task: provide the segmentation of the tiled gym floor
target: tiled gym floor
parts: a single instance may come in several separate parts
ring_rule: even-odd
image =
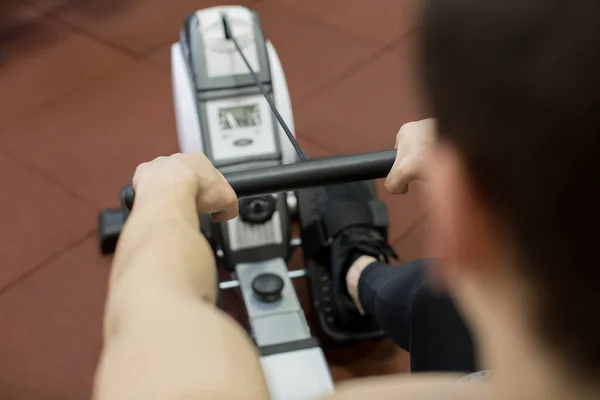
[[[195,10],[223,3],[219,0],[1,0],[0,5],[0,46],[4,54],[0,67],[0,400],[79,400],[87,398],[101,343],[101,321],[110,259],[101,257],[97,249],[96,218],[98,209],[117,205],[117,194],[140,162],[177,151],[170,82],[169,45],[176,40],[183,17]],[[416,82],[413,49],[417,29],[411,0],[236,0],[259,10],[266,33],[280,54],[291,91],[299,142],[313,156],[392,149],[396,131],[402,123],[424,117]],[[407,371],[407,356],[387,341],[328,352],[335,379]],[[393,197],[381,192],[390,206],[392,242],[406,260],[423,255],[424,213],[417,186],[409,195]]]

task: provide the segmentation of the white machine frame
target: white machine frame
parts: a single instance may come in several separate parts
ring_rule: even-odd
[[[312,399],[333,392],[334,384],[323,351],[313,338],[290,277],[285,260],[281,256],[270,259],[236,264],[235,270],[246,308],[254,340],[261,351],[261,363],[273,400],[293,400]],[[251,160],[227,164],[227,154],[237,151],[229,145],[215,146],[219,139],[218,132],[207,131],[206,125],[214,127],[217,123],[217,111],[228,105],[246,105],[251,103],[260,105],[262,126],[272,126],[273,138],[263,137],[256,140],[257,149],[279,154],[278,164],[286,164],[297,162],[298,158],[282,127],[276,124],[265,99],[260,93],[237,93],[235,87],[216,89],[219,95],[203,100],[202,106],[206,114],[204,121],[199,112],[198,86],[189,62],[190,43],[177,42],[171,49],[172,63],[173,91],[180,152],[209,151],[211,160],[226,163],[219,168],[224,172],[265,166],[265,161],[258,158],[259,152],[246,149],[245,156],[253,156]],[[233,45],[227,38],[220,22],[223,14],[232,21],[232,29],[253,69],[259,74],[261,56],[255,28],[256,16],[250,9],[240,6],[210,7],[195,13],[193,26],[199,27],[203,32],[192,32],[205,42],[203,47],[206,73],[221,78],[231,75],[248,75],[248,69]],[[289,93],[283,69],[275,48],[269,41],[264,41],[270,74],[270,86],[277,109],[293,133],[294,123]],[[283,280],[284,284],[280,299],[274,302],[264,302],[253,293],[252,282],[259,275],[264,273],[276,274]],[[280,215],[275,215],[270,222],[262,226],[250,226],[238,219],[228,222],[229,232],[241,229],[261,240],[272,238],[264,233],[282,228],[277,224]],[[287,207],[294,209],[296,200],[293,194],[287,193]],[[208,136],[211,149],[206,149]],[[274,162],[271,156],[267,163]]]

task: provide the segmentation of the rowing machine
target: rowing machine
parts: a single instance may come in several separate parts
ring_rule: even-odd
[[[345,343],[382,336],[381,328],[373,325],[357,327],[351,330],[338,324],[331,308],[330,278],[328,267],[316,261],[310,248],[327,245],[327,235],[321,230],[320,217],[315,210],[315,187],[360,180],[370,180],[383,177],[389,172],[395,156],[395,151],[307,160],[295,140],[291,104],[283,69],[273,45],[265,40],[257,14],[246,7],[229,6],[204,9],[190,16],[184,24],[179,42],[172,46],[173,91],[180,152],[202,151],[224,175],[240,199],[240,216],[225,223],[213,223],[209,216],[200,216],[201,230],[211,245],[220,266],[231,272],[235,279],[219,282],[220,290],[236,288],[241,290],[248,315],[250,332],[261,352],[261,361],[273,399],[298,399],[311,398],[333,391],[333,383],[322,350],[310,330],[291,280],[296,277],[308,275],[313,311],[323,338],[330,342]],[[119,233],[134,203],[134,190],[129,185],[121,193],[122,209],[101,211],[99,220],[100,246],[103,254],[114,252]],[[286,264],[293,247],[304,247],[306,271],[289,271]],[[372,205],[374,218],[383,230],[387,230],[387,214],[380,203]],[[301,238],[291,238],[292,218],[299,215]]]

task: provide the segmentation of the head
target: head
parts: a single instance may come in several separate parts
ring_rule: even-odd
[[[523,325],[542,346],[560,358],[566,368],[592,374],[600,374],[600,306],[600,264],[596,252],[600,226],[600,203],[594,196],[600,192],[600,3],[588,0],[513,0],[493,1],[471,0],[432,0],[424,7],[421,51],[423,76],[431,108],[438,121],[439,142],[432,165],[436,250],[447,256],[439,269],[476,329],[483,329],[494,318]]]

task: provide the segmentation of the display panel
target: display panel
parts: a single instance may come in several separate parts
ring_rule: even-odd
[[[261,122],[260,109],[258,104],[253,104],[244,106],[223,108],[219,109],[219,121],[222,130],[230,130],[240,128],[254,127],[259,126]]]
[[[219,165],[231,162],[246,162],[243,160],[256,159],[262,157],[271,158],[277,155],[278,149],[278,135],[276,126],[266,100],[260,93],[248,96],[243,96],[234,99],[230,98],[214,99],[205,103],[207,128],[208,134],[207,149],[212,161]]]

